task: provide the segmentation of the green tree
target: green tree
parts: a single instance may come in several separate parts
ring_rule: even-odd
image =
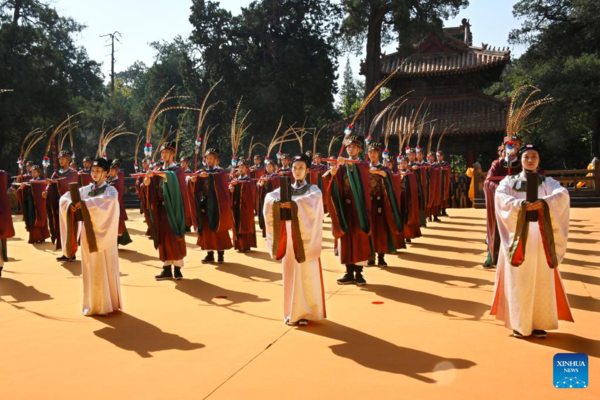
[[[349,117],[355,113],[357,109],[356,103],[361,101],[363,96],[362,97],[364,91],[362,82],[358,79],[354,78],[353,72],[348,57],[347,59],[343,77],[343,81],[340,93],[341,102],[338,108],[339,113],[345,118]]]
[[[468,0],[342,0],[343,14],[343,20],[340,33],[345,42],[347,49],[360,53],[366,41],[366,56],[364,64],[365,84],[365,93],[370,93],[380,81],[381,63],[381,51],[382,45],[388,44],[395,40],[399,42],[401,51],[408,55],[415,44],[427,34],[443,27],[443,21],[457,14],[460,8],[468,6]],[[365,121],[367,127],[379,108],[380,97],[376,97],[370,104],[365,113]]]

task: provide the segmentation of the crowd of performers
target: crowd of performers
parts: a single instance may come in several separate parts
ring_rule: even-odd
[[[320,154],[280,155],[280,165],[268,157],[241,158],[227,170],[220,166],[219,149],[211,148],[205,150],[203,167],[196,171],[191,170],[189,158],[176,159],[177,142],[166,142],[160,148],[160,164],[145,158],[137,178],[136,187],[147,228],[146,234],[153,242],[163,267],[156,280],[182,279],[187,251],[185,233],[196,232],[198,246],[206,252],[203,263],[224,263],[226,251],[250,252],[257,247],[257,234],[265,238],[268,250],[274,259],[283,260],[284,319],[287,324],[303,325],[326,317],[321,261],[323,220],[329,214],[335,241],[334,251],[345,268],[345,274],[336,281],[341,285],[365,285],[364,266],[387,267],[386,256],[395,254],[423,234],[421,229],[447,215],[451,171],[442,151],[426,154],[419,148],[406,148],[404,154],[392,159],[384,146],[351,134],[345,137],[344,157],[323,159]],[[534,145],[523,146],[515,137],[505,141],[505,155],[494,162],[486,180],[489,259],[485,266],[498,268],[492,312],[519,336],[546,336],[545,329],[557,329],[558,319],[573,321],[557,267],[566,249],[569,215],[569,193],[553,179],[539,174],[539,201],[525,202],[526,172],[538,171],[540,152]],[[123,203],[124,175],[118,160],[83,158],[83,168],[78,171],[72,168],[72,153],[64,151],[58,157],[60,168],[48,179],[42,179],[40,166],[26,163],[27,172],[19,176],[15,185],[30,243],[40,243],[49,238],[63,254],[58,261],[72,262],[80,246],[84,287],[83,315],[107,314],[123,308],[119,283],[118,246],[132,243],[126,228],[127,214]],[[0,170],[0,244],[2,253],[0,271],[7,258],[6,239],[14,236],[7,198],[7,174]],[[539,225],[523,220],[527,211],[539,211]]]

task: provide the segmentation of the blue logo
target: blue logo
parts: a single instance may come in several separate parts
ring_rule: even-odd
[[[587,388],[589,380],[588,365],[588,357],[586,354],[578,353],[559,353],[554,356],[553,364],[554,363],[553,371],[554,385],[557,388],[575,389],[576,388]]]

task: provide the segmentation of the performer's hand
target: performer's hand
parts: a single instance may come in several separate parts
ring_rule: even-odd
[[[542,202],[539,200],[538,200],[534,202],[526,202],[526,211],[535,211],[540,209],[544,206],[542,206]]]
[[[340,165],[344,165],[346,161],[347,160],[343,157],[338,157],[337,163]]]
[[[196,176],[192,176],[191,179],[192,182],[195,183],[197,179],[197,177]]]
[[[291,209],[291,202],[280,202],[280,208],[283,209]]]
[[[70,207],[70,211],[73,212],[75,212],[81,209],[81,204],[79,203],[71,203]]]
[[[42,198],[45,199],[47,198],[47,192],[45,191],[43,192],[42,193]]]
[[[154,174],[154,171],[150,169],[151,170],[148,170],[146,174],[146,178],[152,178]]]
[[[413,170],[415,170],[419,169],[419,167],[415,165],[415,166],[412,167]]]
[[[332,177],[333,177],[337,174],[338,168],[336,167],[334,167],[330,170],[331,172]]]
[[[204,172],[201,172],[199,176],[202,178],[206,178],[210,176],[209,175],[207,172],[203,171]]]

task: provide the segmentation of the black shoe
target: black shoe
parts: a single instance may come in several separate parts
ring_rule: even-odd
[[[519,332],[515,330],[513,330],[513,336],[519,338],[524,338],[525,336]]]
[[[224,262],[224,251],[218,251],[218,264],[223,264]]]
[[[63,254],[61,257],[57,257],[56,260],[58,261],[62,261],[64,262],[69,260],[70,259],[65,256]]]
[[[356,272],[356,274],[355,281],[357,286],[363,286],[367,284],[367,283],[362,274],[362,272]]]
[[[0,266],[0,278],[2,275],[2,271],[3,267]]]
[[[156,276],[155,275],[155,279],[159,281],[162,280],[166,280],[174,278],[171,270],[171,266],[163,266],[163,270],[161,274]]]
[[[246,254],[251,252],[251,249],[246,249],[246,251],[245,249],[243,253],[247,253]]]
[[[375,261],[373,260],[368,260],[367,265],[369,266],[373,266],[375,265]]]
[[[378,261],[377,265],[380,266],[384,267],[388,266],[384,259],[384,254],[379,254],[378,257]]]
[[[448,217],[448,214],[447,214],[445,209],[443,209],[441,215],[441,216]]]
[[[183,278],[183,276],[181,272],[181,268],[175,266],[174,269],[174,276],[175,280],[182,280]]]
[[[433,221],[436,222],[441,222],[441,220],[436,216]]]
[[[429,216],[429,222],[432,222],[433,221],[432,216]]]
[[[76,260],[75,256],[71,258],[67,258],[66,262],[67,261],[68,262],[72,262]]]
[[[409,244],[413,242],[410,240],[412,239],[408,238],[405,240],[407,244],[408,242]]]
[[[347,265],[346,266],[346,274],[341,278],[336,280],[339,285],[354,284],[355,282],[354,276],[355,266],[350,264],[349,264]]]
[[[214,256],[214,252],[213,251],[209,251],[205,257],[205,258],[200,261],[203,263],[211,263],[215,262]]]
[[[492,269],[496,267],[492,264],[486,262],[481,266],[485,269]]]
[[[533,330],[533,335],[537,338],[546,338],[547,336],[547,332],[543,330]]]

